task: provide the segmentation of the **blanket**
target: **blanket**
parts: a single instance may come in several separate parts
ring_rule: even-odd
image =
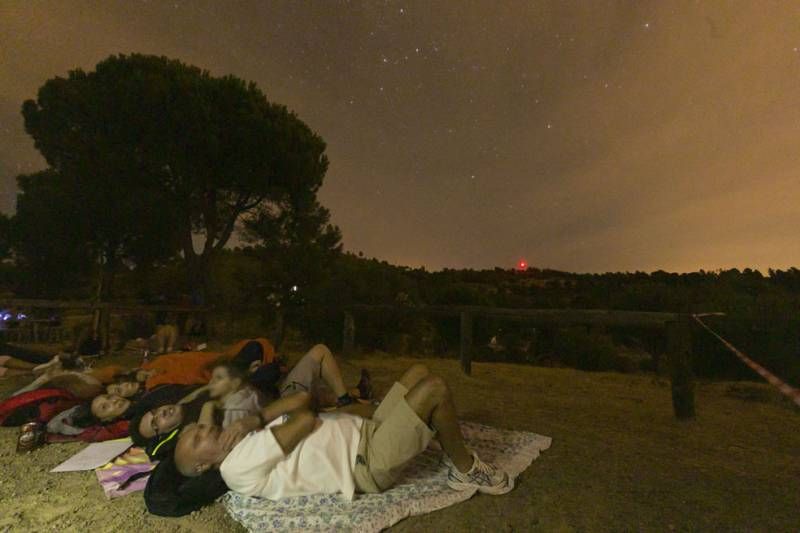
[[[413,460],[395,487],[380,494],[361,494],[350,504],[335,494],[297,497],[276,501],[244,496],[230,491],[221,498],[231,516],[251,532],[276,531],[344,531],[375,532],[390,526],[406,517],[428,513],[470,499],[477,491],[454,491],[446,485],[447,467],[442,461],[442,453],[430,449]],[[552,438],[529,432],[505,430],[469,422],[461,422],[461,429],[468,446],[476,452],[482,460],[493,463],[515,478],[539,456],[540,451],[548,449],[552,442]]]
[[[133,492],[144,490],[150,471],[156,466],[149,459],[142,448],[133,447],[105,465],[95,470],[99,482],[107,498],[111,499],[129,494]]]

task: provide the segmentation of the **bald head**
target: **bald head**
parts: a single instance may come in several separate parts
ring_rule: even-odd
[[[224,450],[220,442],[221,427],[194,423],[185,427],[179,437],[174,456],[177,469],[183,475],[189,477],[195,477],[212,468],[217,468],[227,455],[228,450]]]

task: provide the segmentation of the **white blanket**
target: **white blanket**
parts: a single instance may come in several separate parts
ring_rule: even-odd
[[[430,449],[416,458],[406,470],[403,477],[395,487],[380,494],[359,495],[351,504],[335,495],[319,495],[289,498],[277,502],[244,496],[229,491],[222,500],[231,516],[251,532],[279,531],[283,532],[306,531],[344,531],[375,532],[388,527],[406,517],[428,513],[470,499],[476,491],[454,491],[446,485],[447,468],[441,461],[442,453]],[[495,464],[515,478],[530,465],[552,442],[552,438],[529,432],[505,430],[468,422],[461,422],[462,432],[469,447],[477,452],[481,459]]]

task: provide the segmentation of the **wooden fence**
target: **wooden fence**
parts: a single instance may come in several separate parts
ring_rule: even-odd
[[[577,325],[604,327],[630,327],[645,328],[663,332],[666,336],[673,406],[676,417],[680,419],[694,418],[694,380],[691,367],[692,353],[692,324],[691,315],[683,314],[635,311],[563,309],[515,309],[473,306],[391,306],[351,305],[345,312],[343,334],[343,349],[345,353],[353,353],[355,346],[356,324],[355,314],[378,310],[460,318],[460,359],[463,372],[470,376],[473,345],[473,325],[476,318],[493,318],[530,323],[542,327],[565,327]],[[128,314],[166,312],[194,314],[211,312],[211,307],[168,305],[146,305],[134,302],[108,302],[18,299],[0,299],[0,306],[27,309],[46,309],[85,310],[94,314],[93,330],[100,338],[103,349],[108,351],[110,340],[109,330],[111,314]],[[43,334],[32,320],[32,341],[38,342]],[[59,341],[65,337],[62,330],[58,336]],[[47,341],[53,336],[42,336]]]
[[[397,313],[413,313],[434,316],[460,318],[460,346],[459,353],[462,371],[470,376],[473,347],[473,325],[476,318],[499,318],[504,320],[525,322],[542,327],[566,327],[580,325],[592,327],[629,327],[644,328],[662,332],[667,338],[668,369],[670,374],[673,409],[677,419],[690,419],[695,417],[694,398],[694,379],[691,366],[692,354],[692,326],[691,315],[684,314],[635,311],[562,309],[517,309],[471,306],[389,306],[352,305],[345,310],[343,336],[343,349],[346,354],[355,350],[356,314],[373,311],[389,311]]]
[[[92,329],[100,341],[104,351],[108,352],[110,341],[110,327],[112,314],[118,315],[162,312],[184,313],[188,314],[201,313],[207,313],[211,309],[207,307],[172,305],[147,305],[134,302],[104,302],[72,300],[10,299],[0,299],[0,307],[7,308],[38,309],[81,310],[94,314]],[[47,327],[49,320],[25,319],[18,328],[6,330],[6,340],[28,342],[58,342],[72,338],[72,332],[66,330],[62,327]]]

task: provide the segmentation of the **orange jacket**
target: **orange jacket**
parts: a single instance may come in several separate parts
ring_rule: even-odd
[[[235,344],[223,352],[180,352],[158,356],[153,360],[140,366],[146,370],[156,370],[156,373],[148,378],[145,383],[145,389],[150,390],[159,385],[166,384],[205,384],[209,382],[211,375],[211,368],[217,360],[232,358],[252,339],[246,339]],[[263,352],[262,364],[271,363],[276,357],[275,351],[268,339],[259,338],[253,339],[261,344]]]

